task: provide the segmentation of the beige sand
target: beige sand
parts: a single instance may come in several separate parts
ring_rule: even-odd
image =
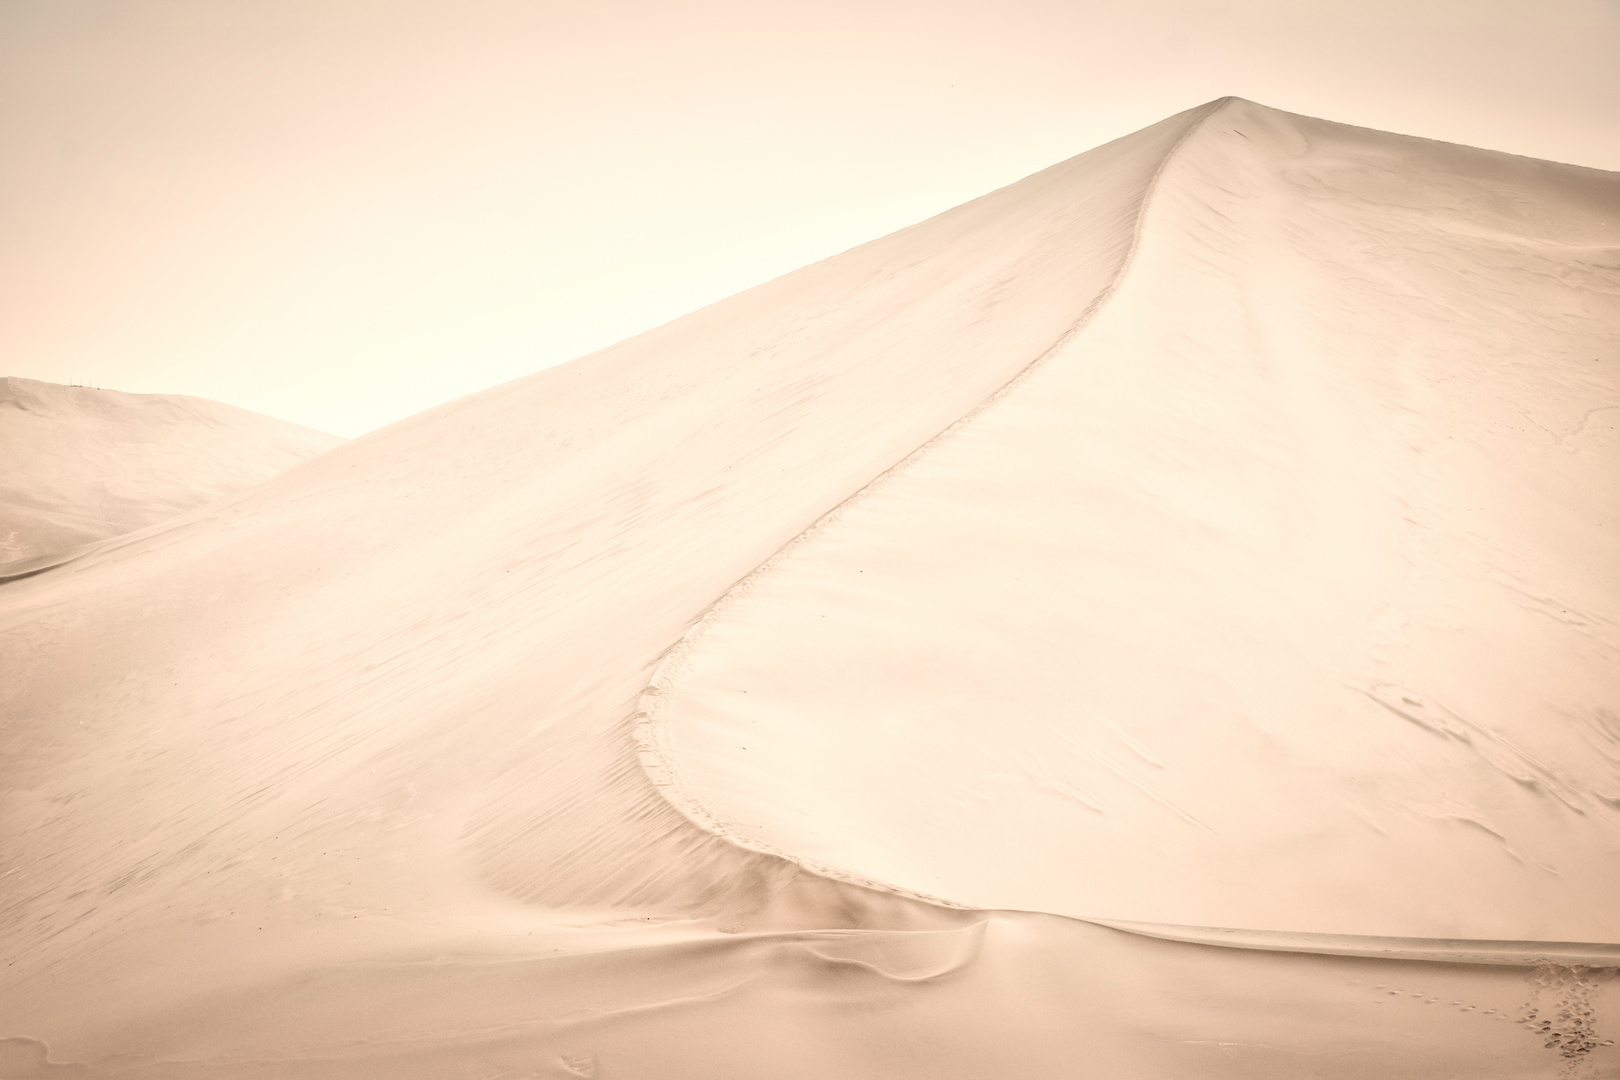
[[[1363,132],[1224,100],[1189,112],[962,207],[577,362],[437,409],[329,452],[230,501],[0,589],[3,680],[0,1075],[247,1077],[1502,1077],[1613,1074],[1615,840],[1613,429],[1619,182],[1615,176]]]
[[[50,556],[148,526],[256,484],[344,441],[336,437],[216,402],[185,396],[134,394],[0,376],[0,548],[0,577],[8,573],[7,564]]]

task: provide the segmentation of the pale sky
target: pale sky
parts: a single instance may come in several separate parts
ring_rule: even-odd
[[[744,288],[909,224],[1171,114],[1228,93],[1307,115],[1620,171],[1620,0],[928,0],[598,0],[0,0],[0,374],[208,397],[348,436],[596,349]]]

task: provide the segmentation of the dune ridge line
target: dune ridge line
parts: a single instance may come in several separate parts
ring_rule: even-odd
[[[853,505],[878,490],[1018,388],[1070,344],[1119,290],[1136,257],[1151,201],[1165,171],[1183,145],[1203,128],[1204,124],[1238,98],[1229,95],[1202,106],[1203,110],[1165,152],[1143,188],[1125,255],[1107,284],[1059,338],[979,403],[840,501],[737,581],[698,615],[689,629],[663,653],[641,695],[631,724],[639,764],[661,797],[688,821],[738,848],[782,859],[816,876],[953,909],[974,910],[965,905],[809,861],[734,832],[695,795],[678,767],[666,726],[668,688],[687,670],[687,656],[697,647],[709,627],[774,566],[837,520]]]

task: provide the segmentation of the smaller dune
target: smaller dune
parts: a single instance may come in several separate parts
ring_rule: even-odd
[[[9,377],[0,378],[0,567],[57,555],[78,547],[142,528],[256,484],[344,441],[340,438],[210,400],[183,396],[133,394]]]

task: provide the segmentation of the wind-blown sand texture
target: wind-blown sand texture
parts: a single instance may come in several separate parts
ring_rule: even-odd
[[[0,376],[0,579],[24,561],[41,565],[73,549],[154,524],[260,482],[344,441],[339,438],[217,402],[185,396],[133,394]]]
[[[1615,531],[1620,490],[1620,176],[1308,120],[1229,98],[1185,113],[906,230],[732,298],[586,359],[441,407],[333,450],[209,510],[0,588],[1,741],[0,1077],[1503,1077],[1616,1075],[1620,1026],[1620,563]]]

